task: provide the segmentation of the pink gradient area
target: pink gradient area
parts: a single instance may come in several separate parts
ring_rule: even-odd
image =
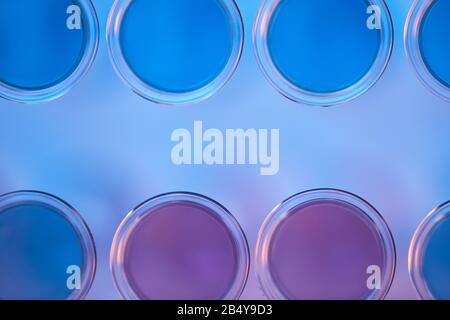
[[[378,265],[382,271],[385,265],[385,250],[380,236],[368,216],[358,208],[343,201],[328,199],[312,200],[295,208],[290,213],[289,217],[280,224],[273,235],[273,241],[269,248],[269,264],[273,280],[281,292],[289,299],[331,299],[335,300],[360,299],[365,299],[373,292],[367,288],[367,268],[372,265]]]
[[[224,298],[232,286],[236,276],[237,268],[237,251],[231,234],[225,225],[211,209],[186,201],[181,201],[162,205],[153,209],[149,214],[145,215],[134,229],[128,240],[126,248],[124,266],[128,281],[135,293],[142,299],[161,299],[178,300],[182,299],[197,300],[211,300]]]

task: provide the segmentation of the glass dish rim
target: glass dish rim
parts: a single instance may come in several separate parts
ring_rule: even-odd
[[[352,85],[348,87],[338,91],[326,93],[321,93],[305,90],[289,82],[278,70],[272,60],[267,45],[267,37],[271,19],[278,5],[283,0],[264,0],[260,7],[258,14],[253,27],[253,50],[259,67],[265,77],[272,86],[281,94],[293,102],[302,103],[306,105],[328,107],[340,105],[351,101],[361,96],[374,86],[380,79],[384,73],[390,61],[393,49],[394,41],[394,34],[392,18],[388,7],[385,0],[366,0],[369,2],[379,6],[382,11],[382,26],[388,26],[381,29],[381,35],[380,49],[372,66],[362,78]]]
[[[436,96],[447,102],[450,102],[450,87],[446,86],[434,76],[426,65],[421,53],[419,39],[420,28],[425,15],[435,0],[415,0],[410,10],[405,24],[404,37],[404,44],[410,67],[413,69],[415,75],[424,86]]]
[[[341,201],[354,206],[364,212],[366,220],[372,223],[373,228],[377,231],[384,246],[386,263],[385,264],[385,273],[380,290],[376,290],[365,299],[370,300],[381,300],[385,298],[390,289],[394,279],[396,268],[396,249],[394,239],[390,229],[384,218],[372,205],[362,198],[352,193],[338,189],[325,188],[304,191],[296,194],[283,201],[272,210],[266,217],[257,237],[255,253],[257,277],[262,289],[263,293],[270,299],[288,300],[275,283],[272,278],[270,268],[268,261],[269,247],[274,234],[280,224],[284,221],[292,214],[291,210],[300,205],[312,201],[328,199]]]
[[[0,97],[13,102],[25,104],[34,104],[53,101],[65,95],[81,81],[89,72],[95,60],[98,51],[99,41],[99,26],[97,14],[94,6],[91,0],[70,0],[80,5],[86,17],[87,25],[87,31],[83,31],[87,34],[83,55],[79,63],[69,76],[49,87],[40,89],[30,89],[18,88],[0,81]]]
[[[111,246],[110,257],[110,267],[116,288],[122,297],[127,300],[139,300],[143,299],[136,294],[129,283],[124,267],[125,253],[127,242],[134,229],[144,217],[153,213],[153,209],[165,204],[176,202],[188,202],[205,207],[215,214],[220,221],[226,226],[234,242],[238,260],[238,269],[234,281],[227,294],[223,299],[226,300],[238,300],[242,294],[248,280],[250,264],[250,253],[247,239],[240,224],[232,214],[223,206],[219,202],[200,194],[189,192],[172,192],[155,196],[137,206],[127,214],[120,224],[116,232]]]
[[[93,283],[95,277],[97,265],[97,256],[95,244],[91,231],[79,212],[73,207],[62,199],[51,194],[39,191],[29,190],[23,190],[6,193],[0,196],[0,215],[6,209],[22,204],[39,204],[50,208],[63,217],[72,227],[78,236],[83,251],[84,263],[81,280],[81,289],[73,291],[65,300],[83,300],[89,292]]]
[[[242,55],[244,43],[244,27],[242,17],[238,6],[234,0],[218,0],[225,8],[229,16],[232,35],[232,49],[227,63],[221,72],[211,81],[202,87],[192,91],[179,93],[160,90],[149,85],[142,80],[132,71],[122,53],[120,42],[120,31],[122,21],[128,7],[133,0],[115,0],[108,17],[106,36],[109,59],[116,73],[125,85],[134,92],[143,98],[152,102],[164,105],[182,105],[195,103],[203,101],[211,97],[226,85],[232,78],[240,62]]]
[[[408,269],[411,281],[415,289],[418,296],[423,300],[434,300],[436,299],[428,286],[426,278],[423,274],[423,257],[431,234],[439,224],[445,220],[450,218],[450,200],[440,205],[434,209],[425,217],[417,228],[411,241],[408,256]]]

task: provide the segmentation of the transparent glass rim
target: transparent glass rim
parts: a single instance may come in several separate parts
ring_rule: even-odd
[[[87,25],[82,27],[85,28],[86,41],[83,55],[81,61],[72,73],[68,77],[52,86],[45,88],[36,90],[19,88],[0,82],[0,97],[14,102],[31,104],[34,103],[46,102],[58,99],[67,93],[81,81],[84,76],[88,73],[95,59],[98,50],[99,36],[99,26],[96,11],[91,1],[92,0],[74,0],[78,4],[79,4],[86,17]]]
[[[225,225],[232,236],[237,253],[238,268],[234,282],[223,300],[235,300],[239,299],[245,287],[248,278],[250,262],[248,242],[240,225],[233,215],[224,207],[219,203],[202,195],[186,192],[175,192],[160,195],[152,198],[141,204],[130,212],[124,219],[117,230],[111,247],[110,260],[110,266],[115,286],[122,297],[127,300],[142,300],[133,290],[127,278],[124,265],[126,247],[130,236],[142,219],[151,214],[154,209],[164,204],[179,202],[188,202],[205,207],[214,212],[218,219]]]
[[[365,217],[373,226],[377,231],[384,246],[385,256],[386,263],[384,267],[385,271],[382,281],[380,290],[377,290],[367,297],[367,300],[381,300],[385,298],[390,289],[394,278],[396,266],[396,249],[392,234],[387,224],[382,216],[373,206],[363,199],[356,195],[348,192],[336,189],[313,189],[296,194],[284,201],[272,210],[272,211],[266,218],[258,234],[256,249],[256,266],[257,276],[264,294],[270,299],[285,300],[289,300],[277,286],[272,277],[269,261],[269,257],[270,245],[274,236],[275,232],[282,222],[286,220],[292,213],[292,209],[300,205],[311,201],[328,199],[341,201],[352,205],[358,208],[365,213]]]
[[[404,39],[406,53],[411,67],[412,67],[416,76],[424,86],[428,88],[433,94],[450,103],[450,88],[446,86],[437,79],[433,75],[425,64],[420,48],[419,38],[420,36],[420,28],[424,17],[426,13],[435,0],[415,0],[415,1],[408,15],[405,26]]]
[[[425,277],[423,274],[423,256],[428,244],[429,236],[434,230],[437,225],[450,217],[450,201],[439,206],[429,213],[425,219],[421,223],[417,229],[412,239],[409,250],[408,259],[408,267],[411,281],[419,297],[424,300],[434,300],[436,299],[429,288]]]
[[[228,12],[232,34],[232,49],[227,63],[223,70],[210,82],[204,86],[193,91],[179,93],[160,90],[149,85],[142,80],[132,71],[122,53],[120,42],[120,33],[122,21],[127,9],[133,0],[115,0],[114,4],[109,14],[107,26],[107,43],[110,60],[119,78],[133,91],[140,96],[153,102],[166,105],[188,104],[202,101],[207,99],[213,95],[223,87],[233,76],[241,59],[244,42],[244,29],[241,14],[235,0],[218,0]]]
[[[389,63],[393,48],[393,25],[390,12],[384,0],[367,0],[368,2],[378,6],[382,11],[381,43],[378,54],[372,66],[369,70],[359,81],[344,89],[335,92],[325,93],[321,93],[305,90],[289,82],[279,71],[272,60],[267,43],[268,29],[274,13],[281,0],[264,0],[259,10],[253,29],[253,43],[254,51],[259,66],[265,77],[276,90],[283,95],[294,102],[317,106],[332,106],[345,103],[357,98],[369,90],[381,78]]]
[[[57,212],[69,222],[79,237],[83,252],[84,264],[82,271],[81,284],[81,289],[73,291],[65,300],[83,300],[88,293],[93,283],[96,271],[97,260],[95,244],[90,230],[78,211],[65,201],[57,197],[47,193],[36,191],[29,191],[18,191],[0,195],[0,214],[8,208],[22,204],[40,204],[50,208]]]

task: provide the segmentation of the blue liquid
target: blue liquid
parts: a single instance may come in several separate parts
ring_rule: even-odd
[[[66,282],[69,276],[66,272],[68,266],[77,265],[83,270],[84,263],[83,252],[80,238],[74,228],[62,215],[50,208],[38,203],[16,205],[0,212],[0,299],[42,299],[55,300],[66,299],[73,292],[67,288]]]
[[[369,71],[377,56],[381,40],[381,30],[371,30],[366,26],[369,16],[366,12],[369,5],[369,1],[359,0],[281,0],[274,13],[268,29],[268,40],[269,52],[276,67],[283,77],[295,86],[304,90],[320,93],[330,93],[342,90],[356,83]]]
[[[422,23],[419,34],[420,48],[422,55],[422,57],[428,69],[433,75],[437,79],[443,84],[448,87],[450,87],[450,0],[435,0],[425,14]]]
[[[78,66],[84,53],[85,41],[82,25],[82,30],[69,30],[66,25],[66,21],[69,16],[66,12],[69,6],[77,3],[77,1],[63,0],[0,0],[0,81],[14,87],[26,90],[36,90],[48,88],[66,79]]]
[[[182,93],[194,91],[203,87],[212,81],[222,72],[228,61],[232,50],[233,40],[230,17],[220,0],[134,0],[128,8],[123,19],[120,35],[120,43],[124,58],[131,69],[142,81],[152,87],[165,92]]]
[[[423,275],[434,298],[439,299],[450,299],[450,219],[447,218],[436,225],[430,235],[423,256]]]

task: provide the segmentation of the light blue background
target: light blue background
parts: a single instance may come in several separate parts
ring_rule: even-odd
[[[146,199],[161,193],[183,190],[201,193],[218,200],[236,215],[247,235],[253,252],[257,232],[267,213],[280,202],[295,193],[313,188],[331,187],[348,190],[361,196],[374,205],[385,217],[393,232],[398,252],[397,274],[388,298],[414,299],[416,295],[410,283],[407,270],[407,256],[410,240],[418,224],[430,210],[450,198],[450,150],[448,142],[450,135],[450,105],[434,96],[417,80],[406,59],[403,46],[403,28],[412,0],[387,0],[395,25],[395,45],[393,57],[384,76],[368,93],[353,102],[334,108],[309,107],[291,102],[276,92],[264,78],[255,61],[251,40],[252,25],[260,2],[256,0],[237,0],[245,22],[245,47],[242,60],[233,79],[217,94],[207,101],[196,105],[176,107],[160,106],[142,99],[128,89],[117,77],[108,59],[105,41],[105,27],[112,0],[94,0],[101,26],[101,42],[98,56],[90,73],[76,88],[57,101],[38,105],[21,105],[0,101],[0,193],[24,189],[33,189],[48,192],[65,199],[79,210],[93,231],[98,253],[98,272],[88,299],[119,298],[109,271],[109,250],[115,230],[126,213]],[[272,177],[259,176],[259,167],[208,167],[202,166],[176,167],[170,161],[170,133],[177,128],[192,128],[194,120],[204,120],[204,126],[218,128],[279,128],[281,132],[281,165],[279,174]],[[253,270],[243,298],[263,298]]]

